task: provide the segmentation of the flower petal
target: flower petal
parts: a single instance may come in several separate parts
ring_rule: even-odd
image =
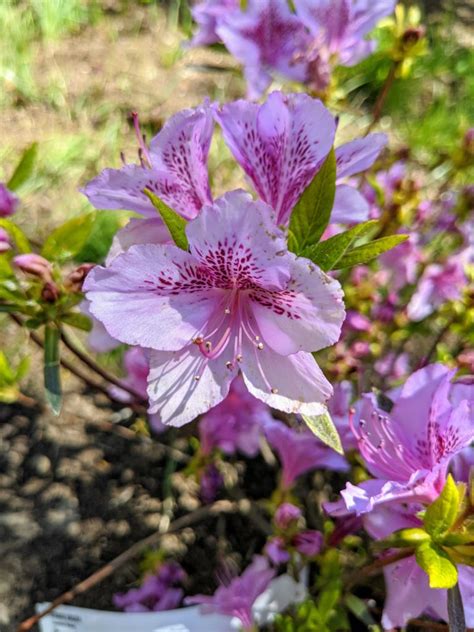
[[[253,201],[250,195],[242,191],[232,191],[215,201],[214,206],[206,206],[201,215],[188,224],[186,229],[191,253],[209,269],[214,271],[217,279],[225,274],[226,280],[243,277],[248,283],[276,290],[283,289],[290,276],[288,260],[283,256],[286,252],[286,242],[283,234],[275,225],[272,209],[262,202]]]
[[[353,187],[346,184],[337,184],[335,198],[330,220],[331,223],[352,224],[365,221],[369,218],[369,212],[370,208],[368,203],[364,196]]]
[[[216,117],[222,128],[225,140],[238,162],[250,178],[259,196],[276,210],[278,224],[287,222],[292,209],[322,163],[332,146],[335,132],[335,120],[320,101],[303,94],[292,94],[284,95],[279,92],[273,92],[262,106],[241,100],[225,105],[216,113]]]
[[[207,160],[214,126],[213,107],[206,102],[202,106],[192,109],[187,109],[179,112],[170,118],[161,130],[150,142],[150,154],[153,166],[158,170],[162,170],[171,176],[180,185],[170,196],[170,201],[164,200],[175,210],[188,218],[196,217],[204,203],[210,203],[212,199],[208,179]]]
[[[240,365],[245,383],[251,394],[272,407],[290,413],[300,413],[310,415],[317,415],[326,412],[325,403],[332,394],[332,388],[311,354],[302,352],[287,356],[278,356],[270,351],[258,349],[249,342],[243,345],[243,359]]]
[[[341,178],[354,175],[366,170],[374,163],[380,153],[387,143],[387,136],[382,133],[374,133],[339,146],[336,150],[337,175],[338,179]]]
[[[170,233],[159,216],[154,218],[144,219],[133,218],[121,229],[115,235],[105,263],[108,267],[116,257],[126,251],[133,245],[150,243],[157,244],[161,244],[172,243]]]
[[[110,335],[127,344],[163,350],[177,350],[188,344],[207,321],[222,298],[222,290],[210,288],[206,282],[206,278],[191,255],[173,246],[148,244],[133,246],[126,252],[116,257],[108,268],[96,266],[87,276],[84,288],[91,303],[91,313],[104,324]]]
[[[286,355],[302,351],[316,351],[334,343],[339,339],[341,328],[345,315],[342,299],[343,294],[339,282],[332,279],[307,259],[293,257],[290,266],[291,278],[285,290],[280,292],[260,291],[250,295],[252,312],[256,320],[258,328],[267,344],[278,353]]]
[[[184,349],[175,352],[157,351],[150,352],[150,372],[148,378],[148,395],[150,403],[149,412],[155,415],[155,419],[166,425],[180,426],[193,420],[199,415],[204,413],[222,401],[228,394],[231,382],[236,373],[226,367],[227,357],[222,356],[209,362],[202,354],[196,345],[189,345]]]

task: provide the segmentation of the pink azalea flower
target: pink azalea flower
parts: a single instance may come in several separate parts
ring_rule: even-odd
[[[419,282],[416,292],[412,297],[407,307],[407,313],[409,318],[414,321],[418,321],[422,320],[431,314],[441,305],[447,301],[454,300],[458,300],[462,294],[462,290],[467,283],[467,279],[464,268],[464,262],[463,257],[458,255],[453,257],[443,264],[430,264],[425,270]]]
[[[151,405],[150,412],[159,413],[162,423],[179,426],[206,412],[225,398],[233,379],[240,369],[249,392],[270,406],[289,412],[320,415],[332,390],[310,352],[333,344],[338,338],[344,316],[341,286],[307,260],[295,256],[287,251],[283,234],[276,228],[270,208],[262,202],[255,202],[243,191],[235,191],[227,194],[203,210],[186,228],[190,253],[173,246],[151,244],[134,246],[114,259],[108,268],[95,267],[87,277],[84,288],[91,303],[91,311],[103,323],[110,334],[123,342],[151,349],[148,393]]]
[[[6,217],[11,215],[15,213],[19,204],[19,200],[17,196],[11,191],[6,187],[6,185],[0,182],[0,217]]]
[[[275,72],[295,81],[304,81],[306,73],[306,63],[297,59],[298,52],[307,48],[311,40],[309,33],[299,18],[291,12],[287,0],[248,0],[248,5],[244,11],[231,11],[217,24],[216,32],[229,51],[244,67],[244,74],[247,82],[249,98],[259,98],[270,85]]]
[[[336,121],[320,101],[303,94],[285,94],[273,91],[262,105],[241,100],[222,106],[216,113],[216,118],[222,129],[225,140],[236,159],[249,177],[258,195],[276,211],[278,224],[284,224],[288,222],[292,209],[322,164],[333,144],[336,127]],[[363,139],[357,139],[338,148],[336,152],[338,183],[331,221],[353,223],[367,218],[369,209],[367,201],[351,186],[343,182],[347,178],[368,168],[375,160],[387,140],[384,134],[372,134]]]
[[[272,418],[268,407],[249,393],[241,376],[237,376],[231,383],[229,393],[225,399],[202,417],[199,423],[199,431],[201,451],[204,455],[209,455],[215,447],[227,454],[231,454],[240,451],[250,457],[255,456],[259,451],[262,423]]]
[[[448,621],[447,604],[447,590],[429,588],[429,577],[417,564],[414,555],[385,567],[384,571],[386,595],[382,620],[383,629],[404,628],[409,621],[424,614],[438,620]],[[415,514],[422,508],[416,505],[409,505],[404,507],[383,506],[364,517],[364,525],[369,534],[376,539],[383,539],[395,531],[404,528],[419,528],[422,524]],[[474,627],[474,569],[460,564],[458,568],[460,589],[463,600],[467,626]]]
[[[345,471],[349,468],[346,460],[341,456],[318,440],[309,430],[303,429],[299,431],[290,428],[281,422],[275,420],[265,424],[264,430],[266,438],[273,449],[277,452],[281,465],[281,485],[283,489],[290,489],[298,477],[313,469],[325,468],[340,471]]]
[[[219,36],[216,31],[217,27],[221,21],[233,11],[239,9],[240,5],[239,0],[203,0],[195,5],[191,10],[193,18],[198,25],[198,29],[189,43],[190,46],[207,46],[221,41]]]
[[[312,35],[312,41],[306,53],[307,67],[307,73],[306,82],[317,90],[324,90],[329,83],[332,65],[337,64],[345,66],[353,66],[372,53],[375,47],[375,42],[363,39],[374,27],[380,19],[388,15],[393,11],[396,0],[294,0],[297,14],[307,26]]]
[[[393,394],[394,406],[390,414],[379,409],[374,394],[366,394],[363,398],[359,421],[353,428],[361,454],[371,474],[376,478],[368,480],[356,487],[349,482],[341,493],[342,501],[326,504],[326,510],[333,515],[340,516],[348,513],[365,514],[380,505],[408,502],[431,502],[437,497],[445,482],[446,474],[451,459],[474,440],[474,410],[472,403],[474,384],[461,389],[451,382],[455,372],[440,364],[433,364],[417,371],[408,379],[398,394]],[[466,397],[466,388],[470,389],[470,396]]]
[[[275,570],[269,567],[267,560],[261,556],[255,556],[253,562],[240,576],[235,578],[226,586],[220,586],[212,596],[198,595],[186,598],[186,604],[201,604],[203,614],[217,613],[238,618],[242,624],[244,630],[251,630],[254,623],[252,607],[258,596],[262,594],[276,574]]]
[[[126,164],[120,169],[105,169],[102,173],[87,184],[82,191],[97,209],[129,210],[161,222],[157,216],[157,212],[143,191],[146,187],[153,192],[176,211],[187,218],[196,217],[202,206],[212,200],[208,181],[207,160],[213,128],[212,107],[206,103],[199,107],[182,111],[170,118],[160,131],[151,141],[149,147],[145,143],[138,124],[138,119],[135,114],[135,127],[138,139],[140,164]]]

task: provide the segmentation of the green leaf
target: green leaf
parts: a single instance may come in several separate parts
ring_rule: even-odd
[[[60,349],[59,345],[60,339],[60,333],[57,327],[51,324],[45,325],[44,350],[44,382],[46,398],[54,413],[58,415],[61,409],[62,397],[60,375]]]
[[[448,589],[456,585],[458,578],[457,568],[443,549],[433,542],[425,542],[416,549],[415,556],[418,564],[427,574],[429,578],[429,584],[431,588],[437,588]]]
[[[300,255],[310,259],[315,263],[323,270],[327,271],[331,270],[346,252],[355,240],[363,236],[369,232],[378,224],[378,220],[371,220],[360,224],[342,233],[337,234],[330,238],[307,248]]]
[[[328,411],[318,416],[310,416],[302,415],[303,419],[309,428],[313,433],[318,438],[324,443],[340,454],[344,454],[340,437],[333,421]]]
[[[334,269],[339,269],[347,267],[350,267],[368,262],[377,257],[381,254],[393,248],[408,239],[409,235],[393,235],[391,236],[383,237],[358,247],[354,248],[341,257]]]
[[[454,523],[456,519],[460,505],[461,500],[458,488],[451,475],[448,475],[444,488],[439,496],[426,510],[423,521],[426,531],[435,539],[447,532]]]
[[[41,253],[46,259],[61,262],[71,259],[84,247],[90,235],[95,217],[95,213],[89,213],[72,218],[57,228],[49,235],[44,244]]]
[[[91,319],[84,314],[72,312],[61,316],[61,321],[68,325],[87,332],[91,331],[92,327],[92,323]]]
[[[334,202],[336,175],[336,162],[334,149],[331,149],[324,163],[304,192],[292,211],[289,226],[289,237],[288,241],[290,250],[299,255],[307,248],[317,243],[328,225]]]
[[[186,220],[175,211],[168,206],[159,198],[150,191],[145,188],[144,192],[158,211],[169,231],[176,245],[180,248],[186,251],[188,250],[188,242],[185,229],[187,223]]]
[[[8,189],[15,191],[23,185],[30,177],[32,173],[37,154],[37,143],[33,143],[24,151],[20,160],[13,174],[7,184]]]
[[[31,247],[29,243],[28,239],[21,229],[13,222],[5,218],[0,218],[0,227],[4,229],[8,233],[15,243],[17,251],[21,254],[23,254],[31,252]]]
[[[351,594],[347,594],[344,600],[345,604],[355,617],[361,621],[367,627],[376,625],[376,622],[372,616],[370,612],[369,607],[366,602],[361,599],[355,595]]]

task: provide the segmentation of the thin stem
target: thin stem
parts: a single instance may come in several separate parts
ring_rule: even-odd
[[[119,568],[142,553],[144,549],[156,545],[165,533],[174,533],[217,514],[224,512],[230,513],[236,511],[236,505],[227,501],[218,501],[209,506],[202,507],[191,513],[183,516],[170,523],[166,530],[157,531],[137,542],[110,562],[103,566],[84,580],[80,582],[54,600],[46,609],[22,622],[17,629],[17,632],[27,632],[45,616],[49,614],[59,606],[70,602],[79,595],[84,593],[110,576]]]
[[[146,402],[139,393],[102,367],[90,356],[82,350],[63,328],[61,328],[61,338],[66,347],[88,367],[107,381],[133,396],[140,403],[146,404]]]
[[[456,583],[456,585],[447,591],[447,604],[448,610],[449,632],[466,632],[466,624],[463,604],[462,597],[460,592],[459,583]]]
[[[373,111],[373,116],[372,121],[369,126],[366,133],[368,134],[378,122],[381,116],[385,102],[392,86],[394,82],[399,65],[399,61],[394,61],[386,78],[384,82],[380,92],[376,100]]]

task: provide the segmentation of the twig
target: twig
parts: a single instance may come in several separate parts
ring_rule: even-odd
[[[372,122],[370,124],[367,130],[366,135],[370,132],[379,120],[381,116],[384,104],[395,79],[396,73],[399,66],[399,62],[395,61],[392,65],[374,105]]]
[[[170,523],[167,531],[156,531],[149,536],[137,542],[121,554],[69,590],[58,597],[43,611],[23,621],[17,628],[17,632],[27,632],[44,617],[61,605],[71,602],[77,596],[84,593],[107,578],[115,571],[141,553],[145,548],[156,545],[165,534],[175,532],[222,512],[231,513],[237,509],[236,504],[226,501],[218,501],[209,506],[202,507],[191,513],[181,517]]]
[[[81,349],[77,345],[65,330],[61,327],[61,338],[66,347],[88,367],[107,381],[133,396],[135,400],[143,404],[147,403],[140,394],[121,380],[102,367],[90,356]]]

